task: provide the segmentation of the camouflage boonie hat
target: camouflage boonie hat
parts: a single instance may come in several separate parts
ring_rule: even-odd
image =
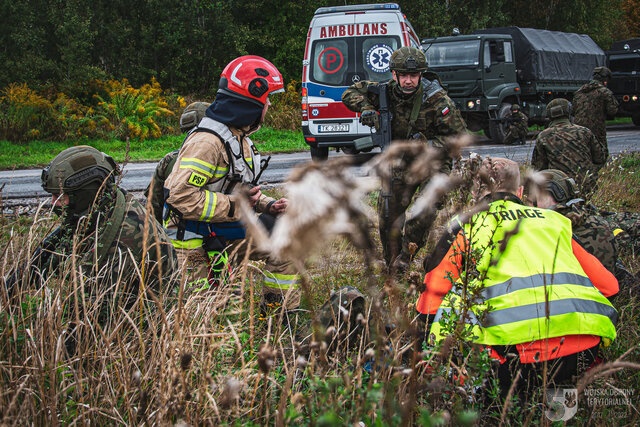
[[[568,118],[571,113],[571,103],[567,99],[561,98],[556,98],[551,101],[547,104],[546,111],[547,116],[551,119],[555,119],[564,117]]]
[[[602,66],[594,68],[593,73],[593,79],[603,82],[602,81],[608,80],[612,77],[612,73],[610,69],[606,67]]]
[[[577,186],[574,180],[561,171],[556,169],[548,169],[540,171],[545,177],[546,181],[545,187],[558,203],[565,203],[579,196]]]
[[[207,109],[210,104],[205,102],[194,102],[187,106],[183,112],[180,118],[180,129],[183,133],[188,131],[197,125],[204,116]]]
[[[517,104],[515,103],[511,105],[511,110],[512,112],[516,112],[520,111],[520,106]]]
[[[422,51],[414,47],[404,46],[393,52],[390,62],[390,69],[397,72],[410,73],[423,72],[427,70],[427,64],[426,57]]]

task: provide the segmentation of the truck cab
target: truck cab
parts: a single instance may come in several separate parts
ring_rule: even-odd
[[[620,106],[618,116],[627,117],[631,117],[635,126],[640,126],[640,38],[623,40],[614,42],[611,48],[607,53],[607,60],[608,66],[612,73],[612,77],[608,84],[608,88],[613,92],[618,101]]]
[[[484,130],[487,135],[496,135],[498,123],[489,119],[504,116],[509,109],[511,103],[517,101],[520,88],[517,81],[512,36],[502,35],[460,35],[422,40],[422,48],[426,55],[429,68],[441,78],[448,93],[465,118],[468,128],[473,131]]]

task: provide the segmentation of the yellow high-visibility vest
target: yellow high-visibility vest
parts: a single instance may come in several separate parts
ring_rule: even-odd
[[[617,313],[611,304],[591,282],[573,253],[571,224],[569,219],[554,211],[527,207],[514,202],[501,200],[491,203],[488,211],[474,215],[469,223],[461,225],[468,247],[459,248],[467,264],[459,276],[469,284],[455,283],[443,300],[430,330],[438,342],[448,331],[442,331],[441,318],[453,315],[462,315],[462,297],[470,301],[465,322],[473,336],[472,342],[489,345],[510,345],[569,335],[594,335],[602,337],[606,345],[616,337],[615,325]]]

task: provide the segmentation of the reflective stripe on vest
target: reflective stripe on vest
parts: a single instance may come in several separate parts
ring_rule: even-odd
[[[504,345],[524,343],[536,340],[567,335],[597,335],[608,341],[616,337],[614,324],[618,314],[609,302],[591,282],[574,256],[571,241],[571,226],[568,219],[553,211],[529,208],[510,201],[498,201],[490,204],[489,211],[476,214],[470,223],[463,226],[462,231],[470,243],[468,248],[457,248],[461,252],[469,251],[471,258],[476,257],[474,265],[479,274],[470,277],[466,295],[476,295],[480,300],[471,305],[466,322],[470,327],[476,343],[491,345]],[[431,329],[437,340],[441,339],[440,322],[445,312],[461,314],[461,283],[456,283],[444,298]],[[475,277],[485,278],[480,284]],[[509,239],[505,246],[504,239]]]
[[[263,284],[271,288],[279,289],[284,290],[293,289],[297,289],[300,278],[300,275],[296,274],[286,275],[287,274],[272,273],[267,271],[263,271]]]

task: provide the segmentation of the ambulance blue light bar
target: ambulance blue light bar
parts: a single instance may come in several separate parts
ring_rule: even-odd
[[[328,7],[323,7],[319,8],[315,11],[315,15],[342,12],[364,11],[373,10],[399,10],[400,6],[396,3],[385,3],[383,4],[375,4],[353,5],[338,6]]]

